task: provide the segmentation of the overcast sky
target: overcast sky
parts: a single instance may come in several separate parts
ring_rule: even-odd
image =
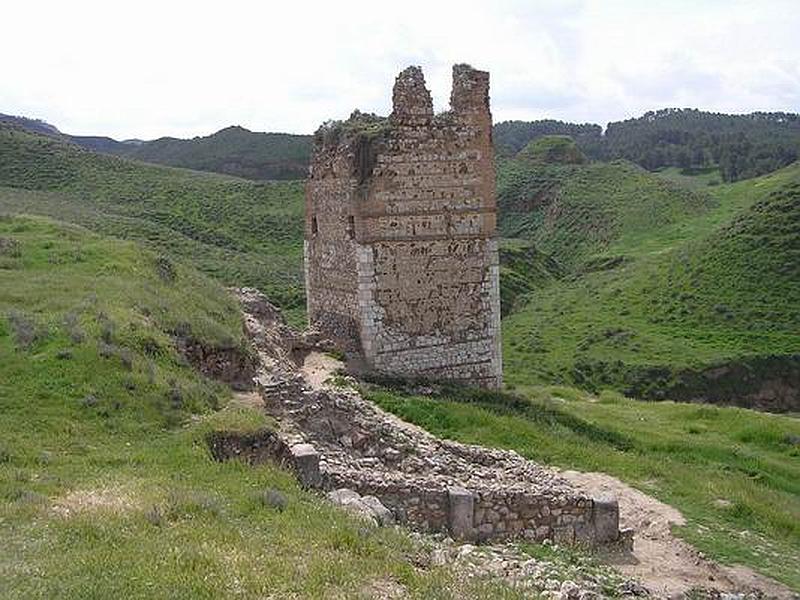
[[[394,75],[409,64],[422,65],[438,111],[447,108],[451,64],[462,61],[490,71],[494,120],[551,118],[603,124],[662,107],[692,107],[727,112],[762,110],[800,111],[800,0],[460,0],[330,1],[281,0],[150,1],[5,0],[0,11],[0,112],[43,118],[71,134],[106,134],[117,138],[206,135],[233,123],[258,131],[312,132],[324,119],[346,117],[354,108],[388,114]]]

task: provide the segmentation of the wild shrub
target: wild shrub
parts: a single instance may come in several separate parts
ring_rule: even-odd
[[[177,272],[174,265],[170,259],[164,255],[160,255],[155,260],[156,271],[160,279],[165,282],[170,283],[174,282],[177,278]]]
[[[287,498],[283,493],[273,488],[266,489],[258,495],[259,502],[265,507],[275,510],[279,512],[283,512],[287,505]]]
[[[102,340],[98,340],[98,354],[104,358],[118,358],[125,369],[129,371],[133,369],[134,354],[127,348],[108,343]]]
[[[81,344],[85,339],[85,333],[80,324],[80,317],[78,313],[74,311],[72,311],[65,314],[63,320],[64,329],[73,344]]]
[[[104,313],[99,312],[96,319],[100,330],[100,337],[103,342],[108,345],[112,344],[116,327],[115,323]]]
[[[214,496],[206,492],[198,490],[170,490],[164,509],[164,516],[170,521],[197,516],[210,515],[218,518],[222,513],[222,506],[219,500]]]
[[[89,408],[96,407],[99,402],[98,398],[92,394],[88,394],[82,399],[81,403],[83,407]]]
[[[167,394],[167,398],[172,409],[179,410],[184,407],[184,394],[177,382],[173,380],[170,383],[170,388]]]
[[[146,520],[151,524],[157,527],[163,526],[166,522],[165,517],[160,507],[155,504],[145,511],[144,515]]]
[[[21,257],[21,250],[19,242],[12,238],[0,237],[0,256],[4,256],[12,258],[17,258]]]
[[[18,310],[12,310],[8,313],[7,318],[17,345],[20,349],[27,350],[37,341],[43,338],[45,334],[37,325],[34,319],[30,316]]]

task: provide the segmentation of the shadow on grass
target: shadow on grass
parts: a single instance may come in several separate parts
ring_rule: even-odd
[[[471,387],[454,384],[437,384],[425,381],[408,381],[396,379],[370,377],[369,382],[391,393],[420,397],[432,401],[440,400],[473,405],[499,415],[519,417],[550,428],[560,427],[588,440],[608,445],[620,451],[629,451],[635,448],[634,440],[616,431],[593,424],[581,418],[561,410],[545,400],[536,400],[508,392]],[[402,398],[395,398],[401,402],[393,403],[392,410],[419,423],[418,415],[407,414],[401,405]],[[442,415],[437,415],[440,427]]]

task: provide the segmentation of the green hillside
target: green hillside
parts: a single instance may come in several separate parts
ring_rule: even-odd
[[[35,217],[0,218],[0,503],[0,595],[4,600],[46,598],[155,598],[374,597],[374,589],[400,585],[410,598],[517,598],[513,593],[470,582],[457,582],[447,568],[415,569],[421,549],[402,531],[369,528],[311,493],[303,492],[288,473],[270,465],[250,467],[238,462],[214,463],[205,444],[205,435],[214,430],[250,431],[270,426],[263,414],[232,403],[230,390],[197,374],[176,351],[172,340],[175,330],[188,328],[207,345],[241,343],[241,322],[236,304],[217,283],[185,266],[168,261],[133,244],[96,236],[84,229]]]
[[[134,145],[122,144],[115,153],[135,159],[184,168],[221,173],[254,180],[268,180],[305,179],[308,167],[312,136],[277,133],[258,133],[233,125],[208,136],[189,139],[163,138]]]
[[[537,138],[528,143],[517,155],[518,159],[534,164],[582,164],[588,161],[572,138],[568,136],[551,135]]]
[[[92,151],[121,156],[158,164],[219,173],[255,180],[293,180],[306,178],[310,155],[312,136],[277,133],[253,132],[239,126],[227,127],[211,135],[186,139],[164,137],[153,140],[131,140],[119,141],[106,136],[71,135],[61,132],[54,126],[42,120],[8,115],[0,113],[0,125],[15,126],[34,133],[44,134],[64,142],[69,142]]]
[[[609,258],[609,249],[634,238],[644,238],[668,225],[685,220],[688,215],[702,214],[716,204],[716,200],[706,194],[697,193],[653,175],[628,162],[594,163],[583,165],[537,163],[521,158],[516,160],[500,159],[497,165],[497,190],[500,229],[503,237],[528,239],[562,265],[572,270],[581,267],[592,268],[590,261],[602,256],[604,260]]]
[[[797,386],[800,348],[800,169],[797,164],[763,178],[711,188],[713,193],[692,192],[622,164],[578,166],[565,175],[563,168],[524,172],[527,187],[510,189],[537,189],[527,182],[547,180],[546,201],[511,219],[507,212],[501,221],[508,235],[525,235],[571,271],[568,275],[529,294],[527,304],[504,322],[506,380],[517,383],[553,381],[573,383],[592,389],[610,386],[646,398],[701,398],[726,401],[742,400],[772,378]],[[509,187],[501,188],[500,206],[524,206],[525,194],[509,195]],[[728,372],[712,373],[717,366]]]
[[[104,234],[143,242],[158,250],[183,259],[228,285],[252,285],[264,290],[276,302],[299,315],[303,311],[302,270],[303,191],[302,182],[259,183],[223,176],[150,165],[116,157],[89,152],[64,141],[31,133],[8,125],[0,124],[0,213],[28,212],[77,223]]]

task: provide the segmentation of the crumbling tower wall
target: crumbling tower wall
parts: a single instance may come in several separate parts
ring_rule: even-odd
[[[309,317],[312,323],[364,358],[369,368],[382,373],[461,381],[489,387],[500,386],[502,376],[500,338],[499,269],[496,233],[496,207],[488,74],[465,65],[454,66],[450,111],[434,116],[431,98],[420,69],[412,66],[398,75],[393,92],[393,111],[388,120],[356,113],[347,122],[325,126],[318,132],[307,191],[306,270]]]

